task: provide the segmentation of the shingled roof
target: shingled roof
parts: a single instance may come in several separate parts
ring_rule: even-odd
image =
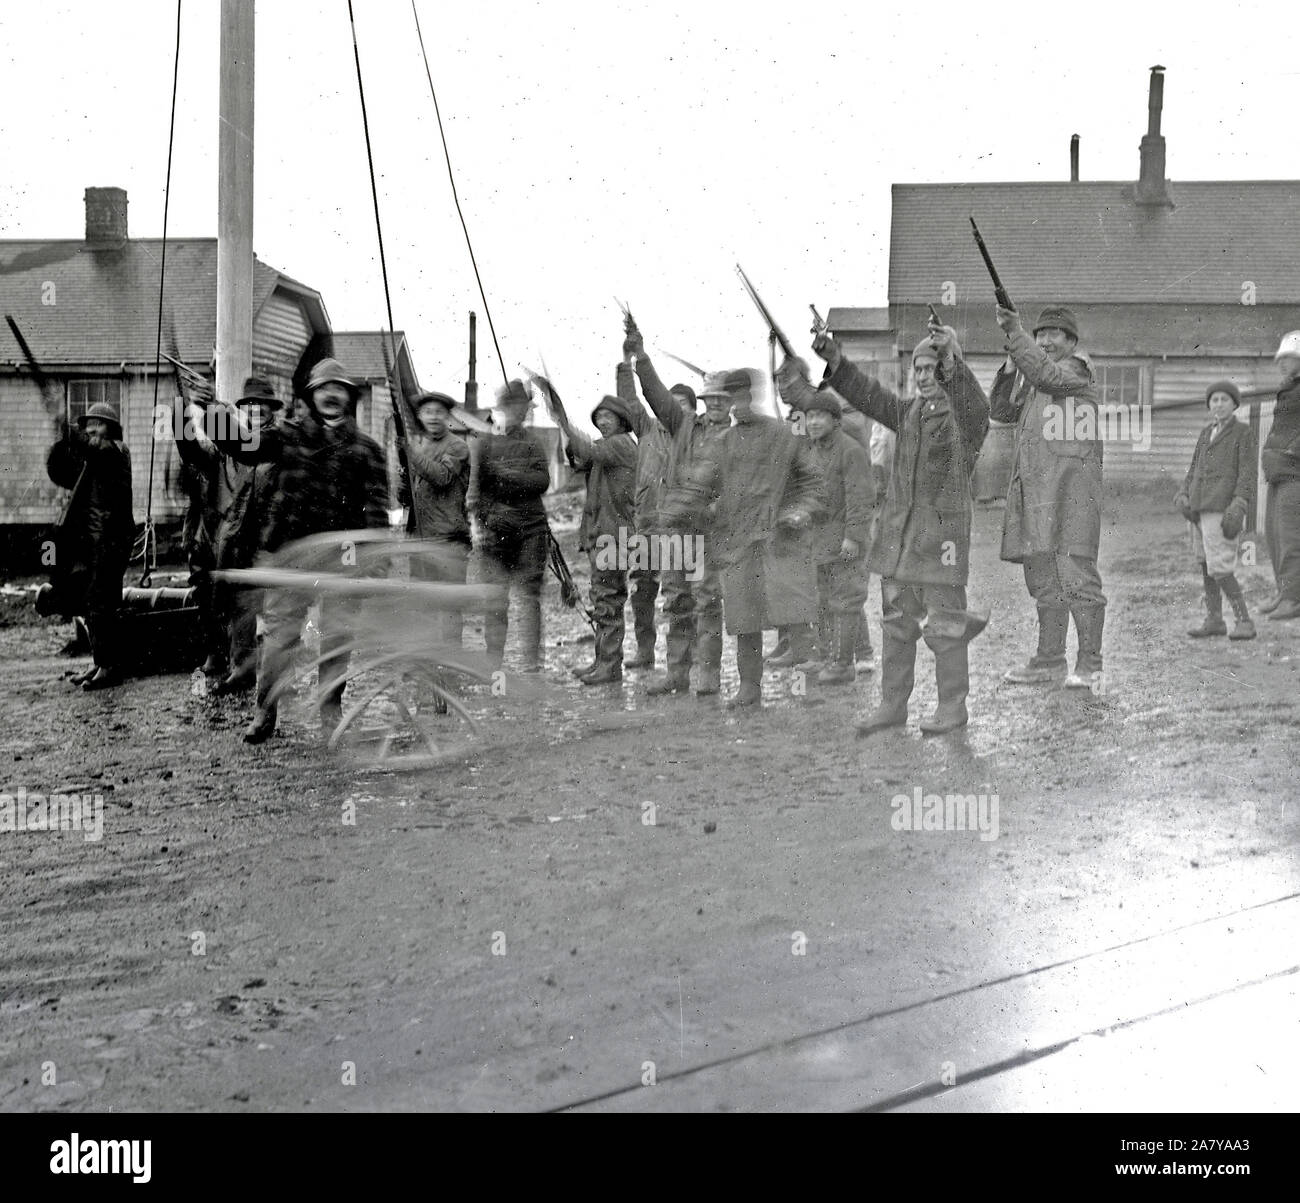
[[[150,363],[154,360],[162,240],[129,239],[119,249],[91,250],[84,240],[0,240],[0,311],[13,316],[37,360],[46,368],[66,364]],[[208,365],[214,349],[216,325],[217,239],[168,239],[162,350],[196,366]],[[279,286],[287,288],[305,299],[328,327],[319,293],[254,259],[253,314]],[[5,322],[0,325],[0,367],[23,362],[22,353]]]
[[[1171,182],[1167,187],[1174,208],[1137,205],[1132,182],[1051,182],[894,185],[888,294],[891,304],[937,302],[945,281],[956,283],[959,298],[991,297],[991,284],[971,234],[968,217],[974,216],[1011,298],[1060,298],[1081,303],[1239,304],[1246,281],[1254,282],[1259,305],[1300,302],[1300,181]]]
[[[352,376],[370,382],[386,381],[388,377],[384,348],[388,343],[388,333],[383,331],[350,331],[333,333],[334,356]],[[397,363],[403,379],[403,387],[412,397],[420,390],[405,333],[397,330],[392,336],[397,353]]]

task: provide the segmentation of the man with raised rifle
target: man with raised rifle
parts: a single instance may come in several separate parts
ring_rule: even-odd
[[[646,350],[640,330],[630,320],[625,328],[624,355],[635,360],[635,370],[646,402],[669,438],[653,519],[654,531],[675,536],[699,550],[698,580],[691,580],[686,567],[661,571],[664,611],[668,618],[666,675],[647,686],[648,696],[667,696],[689,693],[692,662],[696,669],[696,696],[715,696],[720,690],[723,614],[721,581],[713,531],[723,437],[730,427],[730,398],[724,391],[704,390],[705,415],[696,416],[696,394],[684,383],[665,388]]]
[[[898,434],[898,444],[867,567],[882,576],[882,614],[881,704],[856,725],[859,735],[906,725],[913,686],[917,640],[922,637],[934,653],[938,706],[920,725],[924,734],[942,734],[966,726],[969,683],[968,644],[987,625],[987,617],[967,610],[971,515],[970,478],[988,427],[988,406],[983,392],[962,357],[953,328],[933,323],[912,354],[916,396],[902,399],[852,365],[829,332],[817,331],[813,348],[826,361],[827,382],[849,405]],[[815,396],[804,361],[788,356],[778,373],[778,385],[788,402],[805,404]]]

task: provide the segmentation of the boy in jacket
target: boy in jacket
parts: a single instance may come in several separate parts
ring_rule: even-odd
[[[1231,640],[1250,640],[1257,634],[1235,573],[1239,537],[1255,509],[1257,460],[1255,436],[1249,426],[1234,419],[1241,395],[1230,381],[1220,381],[1210,386],[1205,397],[1213,420],[1201,431],[1185,481],[1173,503],[1192,526],[1193,553],[1201,569],[1207,615],[1201,625],[1187,632],[1194,639],[1228,634],[1222,611],[1222,598],[1228,597],[1235,619]]]

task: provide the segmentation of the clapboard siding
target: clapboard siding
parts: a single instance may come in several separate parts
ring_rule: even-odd
[[[292,398],[292,378],[301,357],[312,336],[312,329],[301,302],[278,291],[268,298],[257,314],[254,322],[252,351],[253,371],[268,378],[280,399],[288,406]]]

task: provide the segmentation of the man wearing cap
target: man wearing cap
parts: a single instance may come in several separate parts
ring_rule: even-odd
[[[450,432],[449,419],[456,403],[450,396],[437,392],[425,392],[416,400],[415,412],[421,429],[411,432],[406,448],[411,477],[411,514],[407,530],[435,545],[411,559],[411,572],[416,579],[465,585],[472,540],[466,502],[470,476],[470,452],[467,443]],[[459,610],[446,610],[442,614],[438,638],[441,643],[460,648],[463,637],[463,618]]]
[[[863,445],[841,429],[841,400],[831,389],[820,389],[794,410],[802,413],[814,461],[821,470],[825,481],[826,513],[812,527],[818,591],[819,685],[851,684],[856,679],[855,652],[868,586],[866,560],[875,501],[871,465]]]
[[[60,420],[60,437],[47,456],[47,471],[53,483],[73,491],[59,531],[56,568],[68,612],[84,615],[92,648],[93,668],[73,680],[88,692],[119,685],[122,673],[119,617],[123,580],[134,541],[135,525],[132,510],[132,480],[130,458],[116,408],[104,402],[91,405],[73,430],[64,418]]]
[[[548,524],[542,499],[550,485],[549,460],[541,444],[523,425],[532,402],[521,380],[513,380],[497,391],[495,422],[498,418],[502,432],[483,439],[478,470],[478,519],[480,527],[481,583],[513,586],[519,607],[521,631],[521,671],[532,674],[542,670],[541,631],[541,589],[548,556]],[[485,639],[489,658],[498,668],[502,662],[508,634],[508,599],[503,589],[502,601],[485,613]]]
[[[1092,411],[1092,434],[1100,435],[1097,410],[1099,395],[1090,359],[1078,347],[1078,323],[1071,309],[1051,305],[1042,311],[1030,337],[1022,328],[1018,311],[997,307],[997,321],[1006,336],[1007,359],[996,376],[990,395],[990,414],[995,421],[1018,424],[1015,457],[1007,495],[1001,559],[1022,564],[1026,585],[1037,606],[1038,647],[1026,666],[1007,672],[1003,680],[1013,684],[1051,684],[1064,679],[1065,688],[1092,689],[1102,681],[1102,639],[1106,602],[1097,565],[1101,523],[1102,445],[1100,437],[1076,438],[1079,427],[1070,417],[1077,411]],[[1075,670],[1067,676],[1066,644],[1071,615],[1079,642]]]
[[[692,663],[696,669],[696,696],[711,697],[720,691],[723,615],[721,578],[714,540],[714,516],[723,437],[730,427],[731,397],[724,391],[706,386],[699,399],[705,402],[705,414],[696,416],[697,397],[689,385],[675,384],[670,390],[663,383],[645,349],[643,337],[634,324],[629,324],[624,343],[624,355],[635,359],[635,370],[645,401],[667,435],[668,443],[655,508],[654,529],[698,550],[699,560],[689,571],[683,560],[682,569],[665,569],[661,574],[665,614],[668,618],[666,674],[646,687],[647,696],[668,696],[689,694]]]
[[[573,427],[557,393],[546,379],[537,377],[534,382],[543,390],[551,416],[565,439],[568,461],[586,475],[586,496],[579,528],[579,550],[589,553],[591,564],[590,594],[596,629],[593,665],[574,674],[586,685],[614,684],[622,680],[625,609],[628,597],[627,565],[618,563],[619,552],[636,532],[634,504],[638,449],[632,430],[643,412],[619,396],[605,395],[594,409],[590,418],[602,437],[595,440]]]
[[[1277,597],[1260,608],[1273,622],[1300,618],[1300,330],[1284,335],[1274,359],[1283,384],[1276,398],[1271,429],[1262,449],[1260,459],[1267,488],[1265,533],[1277,588]]]
[[[855,409],[897,433],[897,447],[867,566],[882,577],[881,704],[856,725],[862,736],[906,724],[914,677],[917,640],[923,638],[934,654],[938,702],[935,712],[920,723],[923,734],[943,734],[968,723],[966,700],[969,689],[968,644],[986,626],[988,616],[967,610],[971,515],[970,478],[988,427],[988,408],[984,394],[963,359],[952,327],[931,324],[929,335],[916,346],[912,357],[916,396],[902,399],[850,363],[832,336],[819,332],[813,346],[827,364],[827,383]],[[802,360],[787,359],[777,376],[783,396],[791,403],[806,405],[814,394]]]
[[[216,440],[218,448],[243,464],[272,464],[269,494],[262,510],[258,546],[260,552],[274,553],[297,540],[322,532],[388,527],[388,478],[383,453],[358,427],[354,416],[361,389],[336,359],[325,358],[312,369],[304,390],[305,408],[300,423],[284,422],[259,431],[256,440],[243,430]],[[277,720],[277,696],[286,686],[311,598],[289,590],[268,590],[263,603],[263,644],[257,679],[257,711],[243,738],[250,743],[261,743],[274,733]],[[346,629],[354,604],[326,600],[321,603],[320,653],[326,658],[319,671],[320,721],[323,732],[336,727],[340,721],[344,682],[350,657],[339,650],[347,641]],[[348,563],[341,553],[340,566]]]
[[[1241,394],[1233,383],[1224,379],[1209,386],[1205,399],[1212,419],[1199,436],[1184,483],[1173,503],[1192,526],[1193,552],[1201,570],[1207,616],[1200,626],[1187,632],[1194,639],[1228,634],[1222,611],[1222,599],[1227,596],[1235,618],[1232,640],[1255,639],[1256,631],[1235,572],[1239,537],[1255,512],[1258,463],[1255,437],[1250,427],[1234,418]]]
[[[191,577],[205,620],[205,634],[209,655],[203,671],[218,678],[208,689],[214,695],[243,691],[255,685],[257,670],[256,618],[261,602],[261,591],[210,580],[210,570],[251,567],[257,551],[265,508],[274,487],[274,466],[268,462],[249,468],[223,453],[206,431],[207,417],[202,406],[177,399],[180,416],[173,426],[179,456],[201,485],[191,500],[192,512],[187,521]],[[282,405],[267,379],[250,375],[235,406],[241,422],[232,432],[243,432],[250,442],[259,441],[263,430],[269,429]],[[221,510],[223,481],[234,491]]]
[[[727,630],[737,637],[736,654],[740,686],[728,707],[760,707],[761,701],[763,631],[768,628],[812,624],[817,614],[816,574],[813,559],[812,525],[824,509],[824,482],[805,438],[794,435],[784,421],[754,413],[752,407],[762,374],[751,368],[720,373],[706,384],[704,396],[726,395],[735,423],[721,434],[714,543],[721,567],[724,614]]]

